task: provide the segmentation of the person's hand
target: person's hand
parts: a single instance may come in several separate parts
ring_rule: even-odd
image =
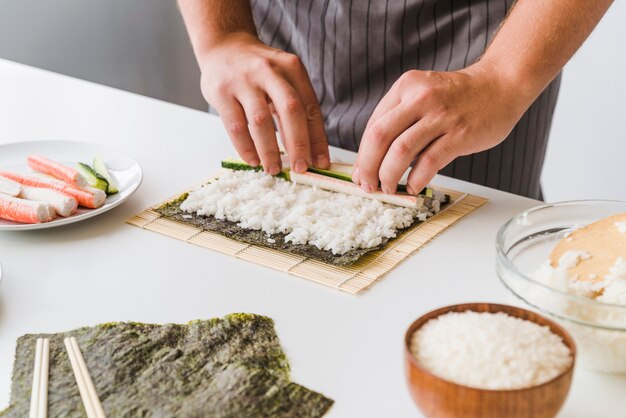
[[[202,57],[200,64],[202,74],[201,85],[204,97],[218,112],[237,151],[243,160],[253,166],[263,165],[265,171],[273,175],[278,173],[282,167],[273,119],[275,118],[289,158],[291,168],[299,173],[305,171],[311,163],[319,168],[327,168],[329,164],[329,150],[320,107],[306,70],[297,56],[269,47],[250,33],[235,33],[227,36]]]
[[[361,142],[352,180],[368,193],[377,189],[379,182],[384,193],[394,193],[401,178],[413,161],[418,158],[408,176],[407,191],[412,194],[418,193],[430,182],[437,172],[458,156],[471,154],[494,147],[506,138],[532,101],[495,74],[485,71],[477,64],[464,70],[453,72],[434,72],[413,70],[403,74],[377,106],[368,123]]]

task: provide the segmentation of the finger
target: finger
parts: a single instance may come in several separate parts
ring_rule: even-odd
[[[281,160],[271,113],[266,99],[264,94],[258,91],[252,94],[245,95],[239,98],[245,112],[248,123],[249,130],[264,169],[268,173],[272,175],[278,174],[281,170]]]
[[[309,138],[310,153],[313,165],[318,168],[327,169],[330,164],[328,141],[324,125],[324,121],[320,106],[306,69],[297,57],[291,55],[290,62],[287,62],[287,70],[284,75],[297,91],[300,96],[306,115]]]
[[[325,130],[324,121],[319,104],[316,103],[312,105],[305,102],[305,106],[309,130],[310,152],[313,165],[318,168],[323,169],[328,169],[330,166],[330,158],[328,140]]]
[[[375,108],[366,125],[366,130],[369,128],[385,114],[390,110],[398,106],[401,102],[401,95],[396,93],[397,89],[395,88],[396,84],[394,84],[390,90],[386,93]],[[360,161],[360,152],[353,166],[352,180],[357,184],[360,184],[360,170],[358,169]]]
[[[214,106],[220,116],[230,138],[237,152],[244,161],[248,164],[255,167],[261,163],[253,141],[249,131],[244,110],[239,102],[233,98],[214,102]]]
[[[394,108],[401,103],[401,95],[397,93],[397,89],[395,83],[390,90],[385,94],[378,104],[374,110],[368,121],[367,125],[368,127],[377,121],[380,117],[386,113],[391,109]]]
[[[284,153],[285,146],[284,137],[284,133],[280,119],[272,102],[270,100],[269,106],[278,135],[279,141],[278,139],[279,150]]]
[[[273,77],[267,80],[265,85],[267,92],[273,104],[281,124],[281,129],[284,135],[283,139],[287,150],[291,169],[297,172],[303,172],[307,170],[310,160],[310,151],[308,129],[307,121],[304,109],[299,94],[284,78],[278,77]]]
[[[431,181],[438,171],[447,165],[459,154],[454,151],[454,147],[451,144],[451,138],[446,134],[429,145],[420,155],[416,163],[409,174],[407,182],[407,191],[411,194],[417,194]]]
[[[379,171],[379,175],[382,191],[386,193],[396,193],[398,183],[407,169],[418,154],[434,140],[441,135],[441,130],[438,124],[432,122],[425,117],[410,127],[394,140],[384,158]]]
[[[380,166],[393,141],[417,121],[417,117],[414,110],[403,104],[400,104],[391,109],[365,130],[359,149],[358,158],[358,181],[360,181],[361,188],[368,193],[378,188]]]
[[[401,103],[400,96],[395,93],[395,89],[393,87],[381,100],[376,107],[369,119],[366,126],[366,130],[369,128],[383,115],[393,108],[394,108]],[[357,184],[360,184],[360,170],[358,169],[360,160],[360,151],[353,166],[352,180]]]

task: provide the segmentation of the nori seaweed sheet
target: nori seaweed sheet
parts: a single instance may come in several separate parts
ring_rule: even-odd
[[[357,262],[361,257],[370,252],[382,249],[389,240],[385,238],[378,246],[367,249],[355,249],[337,256],[330,251],[320,249],[312,245],[293,244],[285,241],[285,234],[277,233],[270,236],[275,242],[269,242],[267,234],[262,231],[242,228],[235,222],[217,219],[212,216],[205,216],[184,212],[179,208],[189,194],[185,193],[177,198],[158,207],[154,210],[164,217],[192,225],[207,231],[214,232],[241,242],[263,246],[306,257],[339,266],[348,266]],[[412,225],[404,229],[406,230],[420,221],[415,219]],[[446,201],[442,206],[450,200],[446,194]]]
[[[63,341],[68,335],[76,338],[106,414],[110,417],[179,417],[188,418],[213,417],[217,418],[244,417],[322,417],[333,404],[332,400],[290,381],[288,360],[282,350],[271,319],[263,316],[248,314],[232,314],[225,317],[180,324],[155,325],[138,323],[112,323],[77,329],[69,332],[45,335],[26,335],[18,338],[13,375],[10,407],[0,413],[1,417],[24,417],[29,415],[29,409],[36,342],[37,337],[50,337],[49,417],[86,417],[75,380]]]

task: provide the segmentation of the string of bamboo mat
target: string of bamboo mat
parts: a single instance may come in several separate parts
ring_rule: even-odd
[[[65,338],[64,342],[70,362],[78,387],[81,398],[88,418],[106,418],[105,414],[79,347],[74,337]],[[47,418],[48,400],[49,354],[49,338],[38,338],[36,344],[29,418]]]
[[[183,241],[245,260],[352,294],[358,294],[368,289],[401,263],[443,231],[487,202],[486,198],[434,186],[435,188],[450,195],[452,202],[436,215],[424,222],[416,224],[404,231],[396,238],[390,241],[383,249],[368,253],[351,266],[336,266],[305,257],[266,247],[240,242],[210,231],[161,216],[154,209],[176,198],[179,194],[136,215],[127,220],[129,224]]]

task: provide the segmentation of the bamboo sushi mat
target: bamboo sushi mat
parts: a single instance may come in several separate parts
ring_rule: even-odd
[[[127,220],[127,223],[183,241],[281,271],[288,274],[309,280],[352,294],[358,294],[366,290],[381,279],[394,268],[447,228],[487,202],[485,198],[436,187],[451,196],[452,202],[442,211],[427,221],[410,227],[395,239],[389,242],[383,249],[366,254],[356,263],[350,266],[335,266],[302,256],[292,254],[269,248],[240,242],[209,231],[205,231],[194,226],[163,217],[153,210],[171,199],[147,209]]]

